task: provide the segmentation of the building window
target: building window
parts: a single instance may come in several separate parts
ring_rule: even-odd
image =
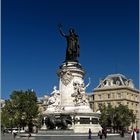
[[[118,97],[120,100],[121,96],[121,93],[118,93]]]
[[[101,99],[101,95],[99,95],[99,99]]]
[[[133,100],[133,93],[131,96],[131,100]]]
[[[108,94],[108,100],[110,98],[110,94]]]
[[[112,94],[112,98],[115,98],[115,94],[113,92]]]
[[[120,86],[118,85],[120,85],[120,81],[117,80],[116,83],[116,85]]]
[[[135,97],[135,101],[139,100],[138,99],[137,94]]]

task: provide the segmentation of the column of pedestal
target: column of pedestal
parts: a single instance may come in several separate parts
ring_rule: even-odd
[[[58,73],[59,76],[61,72],[64,71],[68,71],[72,74],[72,78],[70,82],[66,85],[62,82],[63,80],[63,75],[62,77],[60,76],[59,86],[59,90],[61,94],[61,105],[67,107],[67,106],[71,106],[71,107],[75,105],[74,100],[73,102],[74,98],[75,97],[70,96],[74,93],[74,87],[73,85],[74,81],[78,81],[79,83],[83,83],[83,78],[85,71],[80,68],[76,66],[73,65],[76,63],[72,62],[68,62],[70,63],[67,63],[67,67],[65,63],[63,64],[62,65],[59,71],[59,75]]]

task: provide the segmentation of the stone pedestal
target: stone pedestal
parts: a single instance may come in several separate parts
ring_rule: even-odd
[[[72,97],[73,92],[74,94],[74,83],[84,84],[82,83],[84,83],[83,78],[83,77],[85,73],[85,72],[81,65],[77,62],[66,62],[68,63],[63,63],[60,67],[60,68],[57,73],[60,78],[59,85],[59,90],[61,94],[61,106],[64,106],[67,110],[70,106],[71,107],[75,106],[74,101],[73,102],[74,98],[75,97]]]

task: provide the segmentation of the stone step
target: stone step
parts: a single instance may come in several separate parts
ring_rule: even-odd
[[[40,130],[39,129],[38,134],[73,134],[75,132],[72,130]]]

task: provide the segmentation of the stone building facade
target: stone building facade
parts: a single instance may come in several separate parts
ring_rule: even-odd
[[[133,84],[132,80],[126,78],[124,75],[120,74],[110,74],[112,75],[108,75],[105,79],[101,80],[100,81],[99,85],[93,90],[93,94],[89,94],[89,97],[90,105],[93,109],[94,112],[97,112],[104,103],[105,103],[106,106],[111,105],[114,107],[119,105],[120,104],[127,105],[129,109],[133,110],[133,112],[136,116],[136,124],[133,124],[133,127],[138,127],[139,115],[139,90],[135,88],[134,84]]]

